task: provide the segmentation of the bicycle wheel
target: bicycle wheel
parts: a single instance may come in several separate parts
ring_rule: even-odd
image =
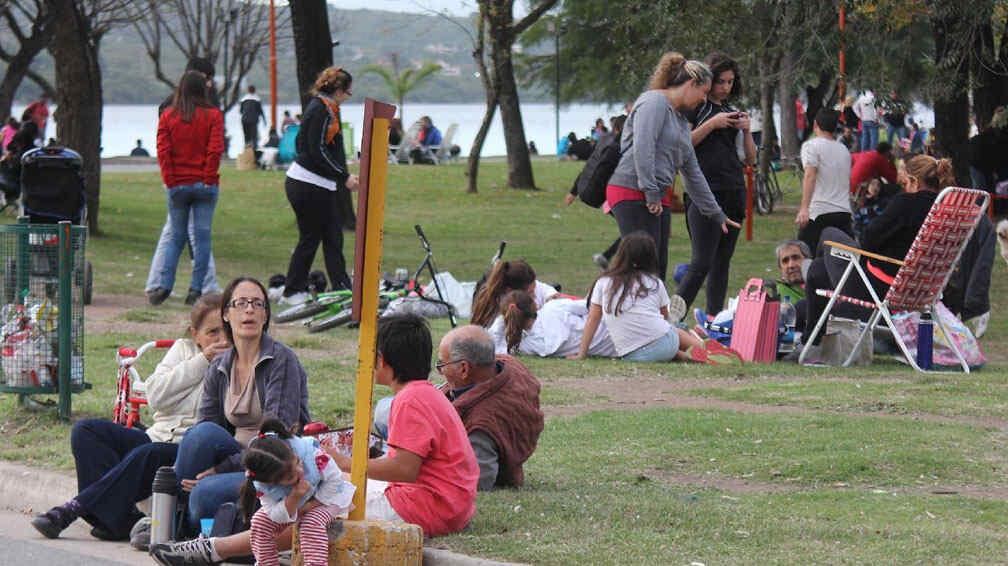
[[[346,309],[328,317],[306,323],[309,333],[315,333],[325,331],[339,326],[345,324],[351,320],[351,314],[350,309]]]
[[[754,205],[758,214],[762,215],[766,215],[771,213],[773,209],[773,201],[770,195],[766,180],[762,175],[756,177],[754,201]]]
[[[274,320],[279,323],[285,323],[312,316],[323,312],[329,307],[328,303],[320,301],[309,301],[292,307],[279,312],[274,316]]]

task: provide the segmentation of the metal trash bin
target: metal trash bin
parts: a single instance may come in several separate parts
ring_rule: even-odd
[[[17,224],[0,225],[0,265],[3,269],[0,285],[0,393],[16,393],[25,403],[29,394],[59,394],[59,417],[69,418],[71,411],[71,394],[91,388],[84,380],[84,327],[83,323],[85,284],[88,276],[85,259],[86,228],[65,221],[58,224],[31,224],[23,216]]]

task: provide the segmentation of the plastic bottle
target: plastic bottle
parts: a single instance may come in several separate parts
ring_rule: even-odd
[[[156,473],[152,485],[152,504],[150,534],[150,544],[166,543],[172,540],[178,490],[177,478],[173,466],[161,466]]]
[[[916,360],[919,367],[926,370],[932,368],[933,340],[933,322],[930,310],[925,310],[921,314],[918,326],[918,338]]]
[[[779,319],[780,333],[778,351],[784,353],[792,351],[794,347],[794,329],[796,322],[796,308],[792,305],[790,296],[784,295],[780,304],[780,312]]]

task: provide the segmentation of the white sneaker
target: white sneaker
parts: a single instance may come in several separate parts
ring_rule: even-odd
[[[289,296],[285,296],[280,298],[278,302],[279,305],[287,305],[294,306],[299,305],[304,303],[310,299],[310,295],[306,292],[299,292]]]
[[[687,308],[686,304],[683,298],[676,294],[670,295],[670,303],[668,309],[668,320],[674,323],[680,321],[685,316]]]

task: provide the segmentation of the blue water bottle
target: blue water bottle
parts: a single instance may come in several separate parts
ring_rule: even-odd
[[[921,313],[918,329],[918,339],[916,360],[918,366],[922,369],[928,370],[932,368],[933,340],[933,322],[930,310],[926,310]]]

